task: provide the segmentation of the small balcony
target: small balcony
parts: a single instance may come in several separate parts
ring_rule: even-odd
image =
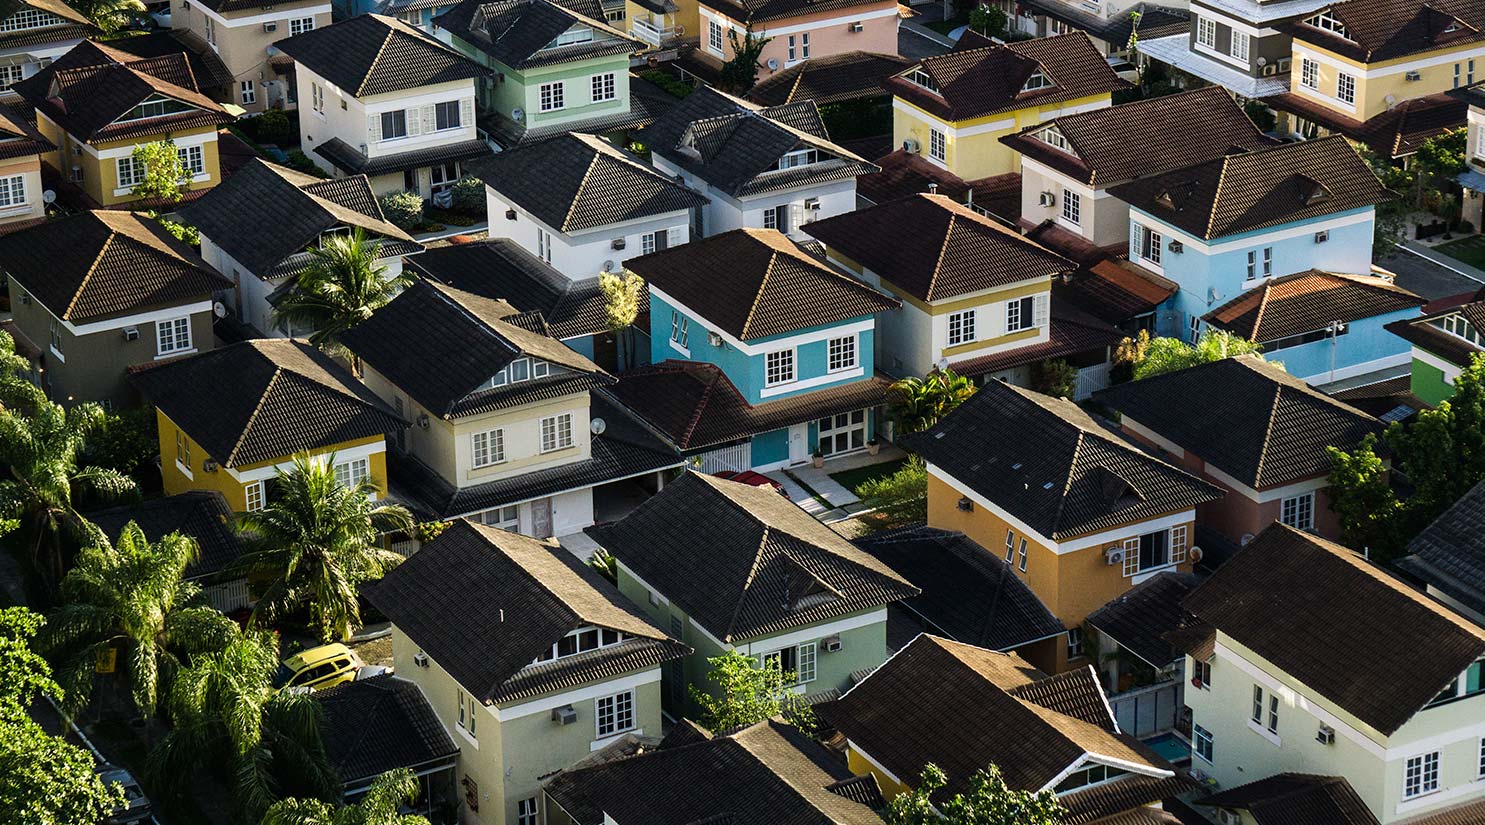
[[[674,26],[667,26],[644,18],[635,18],[631,20],[630,34],[655,47],[659,47],[670,44],[684,37],[684,27],[678,25]]]

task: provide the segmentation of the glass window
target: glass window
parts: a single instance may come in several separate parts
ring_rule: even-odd
[[[33,8],[27,8],[23,6],[0,23],[0,31],[8,32],[47,27],[64,23],[62,19],[49,13]]]
[[[930,153],[930,157],[936,160],[942,161],[946,161],[946,136],[944,132],[938,129],[930,128],[929,133]]]
[[[723,28],[717,21],[708,21],[708,46],[710,50],[719,55],[723,53],[724,47]]]
[[[1250,50],[1250,36],[1243,32],[1234,29],[1230,31],[1231,37],[1229,53],[1233,58],[1246,62],[1248,61]]]
[[[1314,526],[1314,492],[1283,499],[1281,505],[1281,521],[1285,524],[1300,530],[1311,530]]]
[[[559,415],[540,419],[541,439],[541,452],[545,453],[573,446],[572,419],[572,413],[564,413]]]
[[[191,146],[177,149],[177,153],[188,177],[198,176],[205,173],[203,146]]]
[[[1340,101],[1347,103],[1355,103],[1355,79],[1352,75],[1341,73],[1338,74],[1337,91],[1337,96]]]
[[[1253,687],[1253,693],[1251,709],[1251,720],[1256,723],[1261,723],[1263,718],[1264,698],[1264,691],[1262,686],[1255,684]]]
[[[245,495],[245,510],[249,512],[255,512],[263,509],[265,505],[265,495],[264,484],[261,480],[245,485],[244,491]]]
[[[1201,758],[1209,763],[1213,762],[1214,739],[1211,733],[1199,725],[1193,725],[1193,737],[1196,754]]]
[[[766,363],[765,386],[771,386],[795,381],[795,354],[793,349],[788,349],[767,353],[765,357]]]
[[[1034,311],[1035,299],[1033,295],[1007,302],[1006,328],[1008,332],[1016,332],[1034,327]]]
[[[787,61],[792,63],[797,60],[796,51],[796,36],[791,34],[787,38]]]
[[[796,682],[802,684],[814,681],[817,675],[817,645],[813,642],[799,645],[797,649],[795,673],[796,677]]]
[[[472,437],[472,466],[477,469],[493,465],[504,461],[505,457],[503,441],[503,429],[494,429],[489,431],[474,433]]]
[[[461,105],[460,101],[447,101],[435,104],[435,128],[440,131],[462,127]]]
[[[830,339],[828,343],[828,368],[830,372],[834,372],[854,368],[856,364],[856,350],[857,340],[855,335]]]
[[[1216,24],[1211,18],[1199,17],[1197,21],[1197,43],[1202,46],[1209,48],[1215,48],[1216,42]]]
[[[1005,560],[1007,564],[1011,563],[1014,559],[1015,545],[1015,536],[1012,530],[1008,530],[1006,534],[1006,549]]]
[[[537,229],[538,251],[538,257],[544,262],[548,264],[552,263],[552,239],[549,233],[542,229]]]
[[[810,38],[809,32],[805,32],[801,34],[801,53],[802,59],[809,59],[811,55]]]
[[[1035,91],[1055,85],[1042,71],[1033,71],[1023,86],[1021,92]]]
[[[324,103],[324,88],[318,84],[311,84],[312,100],[312,107],[314,111],[323,113]]]
[[[921,68],[916,68],[904,77],[912,83],[935,93],[940,92],[936,82],[931,75]]]
[[[396,110],[380,114],[382,139],[388,140],[406,137],[408,133],[406,110]]]
[[[157,354],[164,355],[186,351],[191,349],[191,340],[190,321],[189,316],[161,321],[156,323],[157,338]]]
[[[947,342],[949,346],[970,342],[977,340],[975,325],[976,312],[973,308],[959,312],[950,314],[947,318]]]
[[[289,26],[291,36],[310,31],[315,28],[315,22],[313,17],[291,19]]]
[[[1067,659],[1073,659],[1083,657],[1084,638],[1083,631],[1080,627],[1078,628],[1070,628],[1066,631],[1067,647]]]
[[[1269,697],[1269,701],[1267,730],[1272,733],[1277,735],[1279,711],[1279,696],[1272,692]]]
[[[562,109],[565,105],[565,84],[561,81],[547,84],[542,84],[539,88],[539,100],[540,110],[544,112]]]
[[[671,340],[683,349],[688,349],[689,335],[689,318],[672,309],[672,323]]]
[[[519,800],[517,804],[517,821],[516,825],[539,825],[538,802],[537,796],[531,798]]]
[[[616,77],[613,72],[592,76],[592,102],[598,102],[608,101],[616,98]]]
[[[1161,265],[1161,250],[1162,238],[1160,234],[1141,224],[1134,223],[1133,242],[1137,255],[1142,259],[1157,266]]]
[[[361,458],[345,462],[335,464],[333,469],[337,483],[344,487],[351,488],[356,486],[369,479],[369,459]]]
[[[1020,539],[1018,550],[1018,557],[1019,563],[1018,565],[1020,572],[1026,572],[1028,559],[1028,540],[1024,537]]]
[[[1318,90],[1318,62],[1308,59],[1302,59],[1301,70],[1301,84],[1306,88],[1313,90]]]
[[[145,165],[133,156],[118,158],[116,162],[118,183],[118,188],[130,188],[137,185],[143,181],[145,173]]]
[[[1439,752],[1436,751],[1407,759],[1405,767],[1404,788],[1404,799],[1409,799],[1439,790]]]
[[[1054,125],[1038,133],[1037,137],[1042,141],[1050,145],[1063,151],[1070,151],[1069,143],[1062,132]]]
[[[1062,202],[1062,218],[1075,225],[1080,225],[1080,195],[1077,193],[1064,188]]]
[[[255,104],[256,100],[256,91],[255,80],[245,80],[240,82],[240,100],[243,105],[248,105]]]
[[[634,696],[632,691],[626,691],[609,697],[600,697],[597,701],[597,736],[601,738],[634,729]]]
[[[832,456],[864,448],[866,439],[866,410],[857,410],[850,413],[840,413],[817,420],[818,436],[817,446],[823,456]]]
[[[777,170],[784,170],[818,163],[819,157],[817,149],[806,149],[790,151],[781,156],[777,165]]]

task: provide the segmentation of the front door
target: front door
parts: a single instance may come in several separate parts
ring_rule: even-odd
[[[532,535],[537,538],[547,538],[551,536],[552,528],[551,498],[544,498],[532,502]]]
[[[797,424],[789,427],[789,461],[792,466],[804,463],[809,460],[808,439],[808,424]]]

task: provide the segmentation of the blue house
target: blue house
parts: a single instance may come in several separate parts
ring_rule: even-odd
[[[699,456],[703,471],[773,469],[810,461],[813,453],[828,458],[862,450],[877,436],[877,410],[885,400],[888,382],[874,373],[875,314],[897,308],[898,301],[812,257],[776,229],[741,229],[629,260],[625,267],[645,280],[649,289],[650,367],[625,373],[611,393],[669,437],[686,455]]]
[[[1392,196],[1343,137],[1333,137],[1248,151],[1113,187],[1109,192],[1130,205],[1129,260],[1178,284],[1179,290],[1156,310],[1156,334],[1195,341],[1208,313],[1275,277],[1312,270],[1356,274],[1370,274],[1375,207]]]
[[[1418,317],[1425,299],[1393,284],[1389,278],[1372,275],[1352,275],[1311,270],[1266,280],[1203,317],[1205,323],[1261,344],[1265,359],[1282,362],[1289,373],[1313,384],[1324,384],[1411,363],[1410,343],[1386,330],[1385,325]]]

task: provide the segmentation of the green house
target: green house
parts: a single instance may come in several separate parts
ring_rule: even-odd
[[[1412,343],[1410,390],[1413,394],[1430,405],[1436,405],[1454,394],[1454,383],[1463,369],[1485,350],[1485,288],[1474,293],[1440,300],[1425,307],[1421,316],[1388,324],[1385,329]]]
[[[695,650],[693,654],[666,667],[664,675],[664,708],[676,718],[687,714],[687,684],[710,690],[708,660],[732,649],[796,675],[800,691],[811,701],[835,697],[853,684],[853,674],[879,666],[887,657],[887,605],[919,594],[919,589],[769,487],[757,487],[689,471],[623,519],[586,531],[618,560],[618,589],[648,613],[650,619]]]

